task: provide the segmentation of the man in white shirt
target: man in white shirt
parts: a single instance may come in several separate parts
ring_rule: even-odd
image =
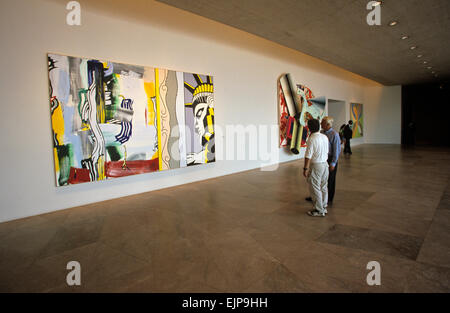
[[[328,159],[329,141],[327,137],[319,132],[320,128],[320,122],[315,119],[310,119],[308,122],[308,127],[311,134],[309,137],[305,154],[305,159],[303,175],[307,178],[313,203],[313,210],[308,212],[309,215],[315,217],[324,217],[327,212],[325,207],[328,201],[328,197],[327,184],[329,172],[327,160]]]

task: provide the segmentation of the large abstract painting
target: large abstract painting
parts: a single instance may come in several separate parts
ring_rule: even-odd
[[[305,147],[309,134],[307,123],[309,119],[316,119],[321,120],[324,115],[326,103],[325,97],[315,97],[312,91],[307,87],[303,85],[294,85],[289,74],[283,74],[278,81],[278,107],[279,115],[280,137],[279,143],[280,147],[288,147],[293,154],[298,154],[301,148]]]
[[[351,119],[353,122],[353,138],[358,138],[363,136],[363,127],[364,123],[363,118],[363,108],[362,104],[352,103],[350,105],[350,109]]]
[[[299,120],[302,127],[303,127],[301,143],[301,147],[306,147],[307,139],[309,135],[309,130],[307,124],[309,119],[316,119],[320,121],[324,117],[326,102],[325,96],[315,98],[313,93],[308,87],[301,85],[297,85],[297,93],[301,96],[302,102],[302,109],[301,114]]]
[[[213,81],[211,76],[172,71],[163,69],[53,54],[48,54],[48,61],[51,116],[53,135],[55,168],[57,186],[103,180],[125,176],[183,167],[215,161],[214,136],[214,98]]]

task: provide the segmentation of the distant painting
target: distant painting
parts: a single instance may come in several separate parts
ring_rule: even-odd
[[[214,107],[212,78],[208,76],[197,76],[206,81],[195,85],[193,91],[186,85],[185,75],[196,75],[142,66],[137,66],[99,60],[49,54],[48,60],[50,99],[56,181],[58,186],[110,179],[125,176],[146,173],[214,161]],[[196,152],[206,156],[193,158],[187,150],[187,142],[194,142],[198,148]],[[196,115],[192,108],[201,104],[208,113]],[[206,130],[196,126],[202,118],[208,121]],[[206,98],[192,100],[195,90],[197,95],[201,93],[200,88]],[[202,142],[205,137],[209,139],[207,143]],[[186,99],[186,92],[191,96]],[[192,127],[187,121],[192,121]]]
[[[352,103],[350,104],[351,108],[350,109],[351,119],[353,122],[353,138],[358,138],[363,136],[363,127],[364,123],[363,118],[363,108],[362,104]]]

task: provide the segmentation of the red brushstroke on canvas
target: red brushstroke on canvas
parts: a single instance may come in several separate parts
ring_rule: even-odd
[[[126,161],[124,164],[124,161],[111,161],[105,163],[105,171],[106,177],[121,177],[152,172],[159,170],[159,159],[157,158],[152,160],[146,160]]]
[[[90,179],[90,174],[88,169],[81,168],[77,168],[71,167],[70,170],[68,183],[71,184],[75,184],[88,182],[92,181]]]
[[[280,140],[279,144],[281,148],[281,146],[286,146],[288,145],[287,140],[287,135],[288,119],[289,115],[288,114],[287,107],[282,89],[281,85],[282,84],[278,83],[279,97],[279,105],[280,105],[279,109],[280,115]]]
[[[145,125],[148,125],[147,116],[148,118],[147,106],[145,109]]]

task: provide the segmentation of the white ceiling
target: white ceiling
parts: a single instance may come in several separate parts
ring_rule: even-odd
[[[385,85],[412,84],[446,80],[450,75],[450,0],[384,0],[381,8],[381,26],[369,26],[366,21],[366,16],[370,11],[365,8],[370,0],[156,0],[251,33],[318,58]],[[387,24],[394,19],[399,23],[393,27]],[[405,40],[399,39],[405,34],[410,37]],[[415,50],[410,49],[412,45],[417,46]],[[438,75],[436,78],[432,71]]]

